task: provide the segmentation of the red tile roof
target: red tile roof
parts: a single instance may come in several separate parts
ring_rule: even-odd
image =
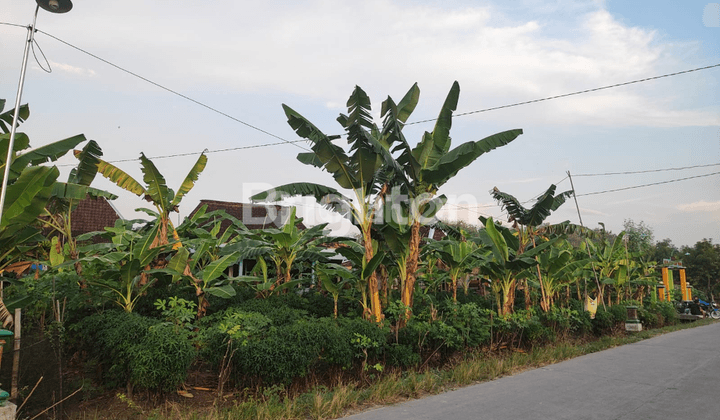
[[[207,205],[207,212],[222,210],[243,222],[247,228],[252,230],[270,228],[278,228],[282,227],[290,212],[290,208],[278,205],[266,205],[209,200],[201,200],[196,208],[190,213],[193,215],[204,206]],[[223,221],[221,229],[224,230],[230,225],[230,221]],[[302,229],[306,227],[300,223],[298,227]]]
[[[75,236],[85,233],[97,231],[103,231],[105,227],[112,227],[121,217],[113,206],[105,198],[91,198],[89,197],[79,202],[77,208],[72,211],[71,218],[72,234]]]

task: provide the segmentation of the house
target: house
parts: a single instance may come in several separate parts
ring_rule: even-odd
[[[71,233],[75,238],[81,234],[98,231],[103,231],[105,227],[110,227],[114,226],[116,221],[122,219],[118,211],[108,200],[103,197],[93,198],[89,196],[79,202],[77,206],[72,212],[70,217],[71,223]],[[18,261],[0,270],[0,275],[6,272],[13,273],[19,277],[37,269],[46,270],[45,266],[41,265],[34,261]],[[48,237],[56,236],[58,233],[50,228],[43,228],[43,234]],[[101,237],[96,236],[91,240],[96,243],[104,241]]]
[[[286,206],[244,203],[213,200],[207,200],[203,199],[198,205],[190,214],[190,218],[203,207],[207,206],[206,213],[221,210],[241,221],[248,229],[253,230],[268,229],[272,228],[279,229],[283,226],[290,216],[291,208]],[[228,274],[231,276],[238,274],[245,275],[249,274],[255,265],[255,260],[245,260],[229,268]],[[222,220],[220,232],[225,231],[232,223],[228,220]],[[305,225],[299,222],[298,229],[306,229]]]
[[[281,228],[287,220],[290,214],[291,208],[278,205],[267,205],[211,200],[201,200],[197,207],[191,212],[191,216],[200,210],[203,206],[207,206],[206,213],[219,210],[222,210],[241,221],[248,229],[253,230],[271,228]],[[230,227],[230,221],[226,220],[221,223],[221,232]],[[301,229],[306,229],[302,222],[298,227]]]
[[[105,227],[110,227],[114,226],[116,221],[123,219],[117,210],[110,201],[102,197],[94,198],[88,197],[79,202],[77,207],[72,211],[71,216],[72,226],[71,224],[72,234],[75,237],[85,233],[97,231],[103,231]]]

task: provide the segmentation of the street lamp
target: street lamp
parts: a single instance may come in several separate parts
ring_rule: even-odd
[[[34,41],[34,35],[39,7],[52,13],[66,13],[72,9],[72,4],[71,0],[36,0],[37,5],[33,20],[33,24],[27,28],[28,32],[25,45],[21,70],[12,123],[8,145],[8,151],[5,164],[2,188],[0,192],[0,223],[2,219],[10,167],[12,162],[15,135],[19,117],[20,105],[28,59],[29,48]]]

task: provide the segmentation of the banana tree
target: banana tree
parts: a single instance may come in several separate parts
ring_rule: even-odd
[[[209,297],[229,298],[237,294],[232,284],[240,279],[227,272],[230,267],[242,260],[238,252],[229,252],[227,247],[241,240],[249,231],[240,221],[228,215],[223,211],[206,213],[207,206],[204,206],[183,222],[176,230],[182,234],[184,246],[178,248],[174,256],[170,260],[166,268],[173,274],[173,281],[186,280],[194,290],[198,299],[197,312],[197,318],[203,317],[210,305]],[[223,230],[222,224],[225,219],[230,219],[230,225]]]
[[[30,141],[25,133],[16,133],[7,179],[1,179],[7,185],[7,189],[0,227],[0,270],[21,258],[37,243],[43,239],[40,230],[36,227],[38,218],[45,212],[45,207],[53,195],[59,173],[57,167],[43,165],[57,160],[86,139],[83,135],[77,135],[30,150]],[[4,173],[7,160],[10,134],[7,125],[12,123],[12,110],[0,115],[0,173]],[[29,117],[29,108],[24,104],[19,111],[20,123]],[[5,101],[0,99],[0,111],[2,111]]]
[[[341,265],[337,264],[328,263],[326,264],[317,264],[314,268],[318,279],[322,288],[332,295],[334,304],[334,318],[337,318],[338,314],[338,303],[340,295],[346,285],[352,282],[355,278],[354,274],[349,270]]]
[[[556,225],[546,227],[542,225],[545,219],[573,194],[571,190],[555,195],[556,186],[553,184],[541,195],[537,199],[531,208],[526,208],[512,195],[502,192],[495,186],[491,192],[492,197],[501,204],[502,209],[508,213],[508,222],[513,223],[513,228],[517,229],[520,244],[519,253],[524,252],[525,248],[531,245],[535,246],[536,238],[544,233],[556,228]],[[544,284],[539,266],[536,267],[543,301],[547,300]],[[526,307],[530,307],[530,297],[527,285],[524,286]],[[566,222],[562,226],[570,225]]]
[[[369,261],[365,261],[365,246],[354,241],[348,240],[340,240],[336,252],[346,258],[352,265],[352,270],[353,276],[349,280],[359,292],[361,296],[359,301],[362,307],[364,317],[368,319],[372,318],[371,308],[368,304],[368,281],[385,259],[385,255],[381,252],[376,252],[379,247],[378,241],[372,241],[373,251],[374,257]]]
[[[440,257],[442,262],[447,266],[453,295],[453,301],[457,302],[457,296],[458,280],[461,276],[470,274],[475,267],[480,263],[480,256],[486,253],[488,250],[473,242],[446,238],[440,241],[435,241],[428,244],[430,248],[435,250]],[[467,294],[467,288],[464,293]]]
[[[583,249],[589,248],[591,256],[593,254],[592,263],[597,268],[600,281],[598,293],[598,297],[602,302],[605,295],[605,286],[610,285],[614,287],[618,293],[618,300],[621,289],[627,280],[628,264],[628,257],[625,251],[623,242],[624,232],[622,232],[611,242],[604,238],[597,243],[589,241],[582,244]],[[607,304],[611,305],[611,294],[607,294]]]
[[[138,300],[155,281],[153,274],[169,272],[163,269],[148,269],[148,265],[161,253],[168,251],[169,245],[151,247],[158,226],[143,234],[133,231],[128,223],[118,220],[114,227],[105,228],[111,242],[84,246],[78,249],[82,256],[74,261],[67,261],[64,265],[80,263],[101,263],[105,268],[97,278],[87,281],[90,286],[100,287],[109,291],[115,303],[127,312],[132,312]],[[90,238],[91,235],[80,235],[79,240]]]
[[[490,278],[492,288],[498,304],[498,313],[502,316],[512,313],[514,302],[514,293],[518,275],[525,270],[538,264],[535,257],[539,255],[555,242],[557,238],[546,241],[520,253],[520,242],[509,229],[496,225],[492,218],[487,218],[485,222],[485,229],[481,230],[475,240],[491,249],[492,253],[484,257],[484,261],[480,266],[480,271]]]
[[[52,229],[61,236],[53,236],[50,254],[51,266],[61,263],[67,258],[74,260],[78,258],[77,242],[72,233],[72,213],[77,207],[80,201],[87,198],[115,200],[117,196],[111,193],[90,186],[97,173],[97,163],[102,152],[98,144],[90,139],[78,155],[79,162],[77,167],[72,169],[66,182],[56,182],[53,189],[53,195],[47,206],[43,215],[40,219],[43,225]],[[82,274],[82,265],[78,262],[75,266],[76,274]]]
[[[96,164],[98,172],[103,176],[121,188],[145,199],[155,205],[155,211],[148,209],[141,209],[157,219],[158,228],[156,236],[153,241],[152,246],[161,246],[169,243],[170,234],[176,243],[172,246],[176,249],[182,245],[176,230],[170,219],[170,213],[177,212],[180,203],[186,194],[191,191],[207,163],[207,157],[203,152],[192,167],[176,193],[168,187],[164,178],[151,160],[141,153],[140,160],[144,186],[120,169],[105,161],[98,159]],[[81,153],[76,151],[74,156],[81,158]]]
[[[432,132],[425,132],[421,140],[415,147],[411,147],[402,133],[403,126],[413,109],[419,97],[419,90],[416,85],[411,89],[412,95],[407,95],[397,106],[390,97],[383,104],[383,116],[389,123],[386,130],[387,142],[391,144],[391,149],[383,148],[386,165],[393,169],[393,185],[403,194],[407,196],[409,212],[408,222],[410,226],[409,253],[407,264],[407,278],[402,293],[402,302],[407,308],[411,308],[417,275],[420,246],[420,226],[427,223],[443,205],[447,198],[443,195],[437,196],[438,189],[456,175],[459,171],[472,163],[483,154],[509,143],[522,134],[521,128],[497,133],[477,141],[468,141],[451,150],[450,130],[452,125],[452,115],[457,107],[460,90],[458,82],[454,82],[444,102]],[[391,153],[399,153],[396,159]],[[408,309],[407,318],[411,314]]]
[[[296,218],[296,209],[293,207],[284,225],[279,229],[264,229],[250,232],[241,240],[224,248],[224,252],[239,252],[241,259],[248,259],[262,257],[273,261],[276,271],[277,279],[273,288],[291,281],[291,271],[296,265],[296,261],[321,261],[326,259],[323,254],[323,250],[319,245],[328,240],[324,233],[327,223],[317,225],[306,229],[302,229],[298,227],[302,220],[301,218]]]
[[[347,102],[348,115],[341,114],[337,119],[345,131],[349,147],[348,151],[333,142],[341,136],[325,134],[301,115],[286,105],[283,106],[288,122],[300,137],[307,138],[312,144],[310,153],[300,153],[297,157],[300,162],[326,170],[331,174],[340,188],[353,191],[354,201],[334,188],[312,183],[291,183],[257,194],[251,198],[256,201],[277,201],[289,196],[312,196],[320,203],[350,219],[360,231],[364,250],[364,268],[373,259],[375,250],[372,244],[371,230],[376,213],[388,190],[389,168],[384,160],[382,150],[388,150],[390,145],[387,133],[395,121],[386,118],[382,129],[372,122],[370,97],[357,85]],[[368,278],[367,286],[370,299],[370,316],[377,322],[382,322],[383,314],[379,294],[377,275],[373,272]],[[399,112],[406,118],[417,102],[415,85],[406,95]]]
[[[590,260],[588,258],[576,259],[574,250],[570,243],[565,240],[560,240],[553,246],[548,251],[541,254],[537,257],[538,265],[538,271],[542,274],[538,276],[538,281],[541,285],[542,294],[540,304],[543,311],[548,312],[554,304],[554,301],[561,289],[572,283],[575,283],[578,277],[578,272],[581,272],[583,268],[587,266]],[[534,278],[532,271],[527,275]]]
[[[191,259],[188,247],[179,247],[167,266],[167,270],[172,273],[174,281],[184,278],[188,280],[198,296],[197,317],[200,318],[204,316],[209,306],[208,295],[224,298],[229,298],[235,296],[236,292],[232,285],[233,279],[226,276],[226,270],[240,260],[240,256],[238,252],[229,253],[213,260],[205,266],[196,265],[196,262],[202,260],[202,255],[195,259]]]

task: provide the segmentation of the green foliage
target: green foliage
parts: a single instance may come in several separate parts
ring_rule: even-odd
[[[469,303],[461,304],[446,300],[445,305],[441,306],[446,323],[447,323],[458,331],[462,339],[464,347],[471,348],[480,346],[488,342],[490,338],[490,322],[492,310],[482,309],[475,303]]]
[[[598,307],[595,318],[593,322],[594,331],[599,335],[612,333],[614,331],[618,331],[622,329],[627,318],[627,309],[625,305],[619,304],[606,307]]]
[[[673,325],[678,322],[677,311],[674,306],[673,303],[664,301],[646,301],[644,306],[639,306],[638,311],[638,315],[645,328],[658,328],[669,325]]]
[[[248,331],[250,325],[257,332],[258,326],[263,325],[258,334],[246,334],[241,341],[233,341],[231,345],[234,352],[232,364],[234,381],[239,384],[259,381],[265,384],[287,384],[312,372],[319,374],[333,366],[345,369],[351,368],[361,354],[364,360],[378,359],[385,345],[387,332],[364,320],[339,318],[299,319],[288,324],[268,327],[264,322],[269,319],[247,314],[242,316],[245,324],[242,328],[226,330],[231,333],[241,333]],[[215,340],[210,342],[208,352],[213,352],[217,355],[225,351],[224,345]],[[354,342],[360,335],[365,340],[360,343]]]
[[[231,309],[226,311],[220,322],[217,325],[217,330],[222,333],[227,335],[228,339],[232,340],[236,343],[241,346],[247,345],[251,339],[258,337],[268,329],[271,324],[271,320],[267,317],[261,314],[253,312],[245,312]]]
[[[626,238],[628,251],[636,253],[648,260],[653,249],[654,237],[652,228],[644,223],[643,221],[636,223],[631,219],[625,219],[623,223],[623,229]],[[664,257],[669,258],[670,256]]]
[[[582,335],[592,331],[592,321],[588,312],[567,308],[553,306],[549,311],[540,314],[540,321],[552,331],[553,338],[565,338],[576,335]]]
[[[103,368],[103,382],[110,387],[119,387],[127,383],[155,391],[170,391],[177,388],[185,379],[189,368],[195,357],[195,351],[186,334],[180,333],[171,325],[163,324],[157,320],[126,312],[108,311],[84,319],[73,327],[85,344],[85,348],[98,360]]]
[[[134,385],[150,390],[167,391],[176,390],[185,380],[189,369],[197,353],[185,334],[178,334],[177,329],[171,325],[163,324],[158,324],[150,327],[141,342],[133,346],[131,359],[129,360],[130,382]]]
[[[168,300],[162,299],[158,299],[154,304],[156,308],[160,311],[165,319],[178,327],[193,329],[193,327],[190,323],[195,319],[195,309],[197,305],[193,302],[176,296],[171,296]]]
[[[410,344],[390,343],[385,349],[385,360],[389,365],[398,367],[407,368],[419,365],[421,361],[421,357]]]

